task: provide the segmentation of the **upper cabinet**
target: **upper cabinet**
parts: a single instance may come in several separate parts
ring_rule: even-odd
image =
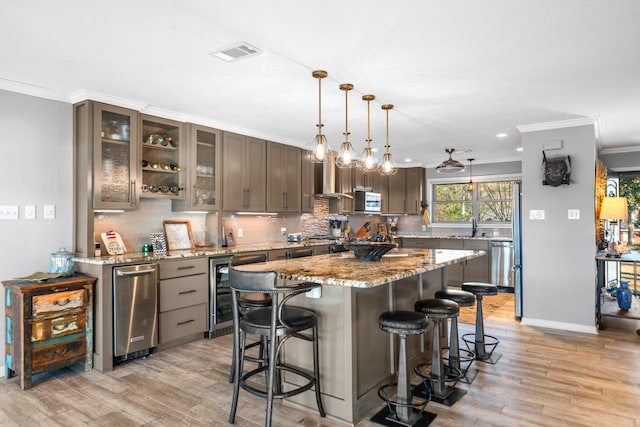
[[[425,169],[421,167],[415,167],[413,168],[400,168],[396,174],[388,177],[388,202],[387,213],[396,214],[421,214],[423,197],[425,176]]]
[[[290,212],[299,213],[301,210],[301,150],[295,147],[268,141],[266,147],[267,194],[266,195],[267,211],[272,212]]]
[[[76,123],[77,126],[86,127],[92,130],[92,140],[83,143],[93,145],[93,209],[136,209],[139,195],[137,191],[137,153],[135,139],[137,134],[138,112],[118,107],[97,103],[83,103],[84,108],[93,108],[92,118],[85,116],[81,123]]]
[[[185,142],[183,136],[183,124],[172,120],[142,115],[141,150],[142,187],[140,197],[149,198],[183,199],[185,187],[183,170],[184,164]]]
[[[173,210],[206,211],[217,211],[221,204],[221,161],[222,131],[194,124],[189,124],[187,130],[189,136],[187,144],[187,160],[185,168],[185,173],[187,177],[187,183],[184,194],[184,200],[172,200]]]
[[[263,212],[266,208],[266,141],[228,132],[223,132],[223,175],[222,179],[223,187],[223,200],[222,205],[223,209],[228,211],[233,210],[255,212]]]
[[[310,161],[303,150],[301,150],[301,212],[306,213],[313,213],[314,209],[316,185],[316,168],[316,164]]]

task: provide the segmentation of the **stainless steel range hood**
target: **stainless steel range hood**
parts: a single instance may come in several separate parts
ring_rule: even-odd
[[[315,197],[336,199],[345,198],[354,199],[351,195],[344,193],[340,193],[336,192],[335,175],[335,158],[332,154],[324,163],[317,165],[322,168],[321,179],[322,186],[320,189],[316,189]],[[316,183],[321,180],[317,179]],[[315,177],[318,177],[317,173]]]

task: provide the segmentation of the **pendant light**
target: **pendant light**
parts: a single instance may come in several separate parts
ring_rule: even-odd
[[[441,173],[457,173],[465,171],[465,166],[457,160],[452,159],[452,155],[456,150],[453,148],[449,148],[444,151],[449,154],[449,159],[443,162],[436,167],[436,172]]]
[[[351,168],[355,166],[357,162],[357,154],[353,148],[352,144],[349,141],[349,137],[350,133],[348,129],[348,97],[349,91],[353,89],[353,84],[340,84],[340,90],[345,91],[345,130],[343,133],[345,139],[336,159],[336,166],[340,168]]]
[[[390,146],[389,143],[389,110],[393,109],[393,104],[385,104],[381,107],[386,113],[386,137],[385,152],[383,155],[383,159],[379,169],[379,173],[384,176],[396,175],[397,171],[397,168],[394,168],[392,162],[392,157],[389,151]]]
[[[362,99],[367,102],[367,133],[366,146],[363,152],[362,158],[360,160],[358,167],[365,172],[375,171],[377,167],[378,163],[373,151],[371,147],[370,124],[370,102],[375,99],[375,95],[363,95]]]
[[[472,178],[472,161],[476,160],[474,158],[470,158],[466,160],[470,161],[469,162],[469,182],[468,186],[470,191],[472,191],[474,187],[474,186]]]
[[[315,139],[307,153],[307,157],[311,162],[320,163],[325,162],[329,157],[331,153],[328,143],[325,136],[322,132],[322,128],[323,126],[321,118],[321,82],[323,78],[327,77],[328,73],[323,70],[317,70],[312,72],[312,76],[318,80],[318,124],[316,125],[318,129]]]

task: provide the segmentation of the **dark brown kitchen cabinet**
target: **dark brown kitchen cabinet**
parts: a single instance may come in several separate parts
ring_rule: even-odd
[[[299,213],[301,210],[301,152],[300,148],[268,141],[266,142],[266,171],[267,177],[266,181],[267,191],[266,195],[267,211],[272,212],[288,212]]]
[[[222,166],[223,200],[222,204],[223,210],[232,211],[264,212],[266,208],[266,141],[228,132],[223,132],[223,162]]]
[[[489,241],[480,239],[459,238],[455,239],[441,238],[438,243],[439,249],[457,249],[472,250],[476,251],[481,250],[485,252],[485,256],[475,258],[452,265],[447,266],[448,280],[450,284],[459,285],[465,282],[490,282],[490,264]]]
[[[316,171],[316,164],[307,159],[305,150],[301,150],[301,213],[313,213],[314,209],[316,186],[316,179],[319,179],[319,175]]]
[[[396,174],[388,177],[388,197],[387,212],[393,214],[405,214],[405,169],[400,168]]]
[[[335,167],[335,192],[346,195],[351,197],[330,198],[330,213],[347,214],[352,213],[354,210],[353,195],[354,187],[353,183],[354,173],[352,169],[345,169]]]
[[[409,214],[421,214],[425,174],[424,168],[418,167],[414,168],[402,168],[394,175],[388,177],[388,213]]]
[[[21,389],[29,389],[32,385],[32,376],[80,363],[84,364],[84,370],[92,370],[93,338],[93,289],[96,279],[91,277],[79,275],[52,279],[43,282],[20,280],[2,281],[6,290],[5,313],[6,331],[5,354],[5,377],[9,378],[18,375]]]
[[[186,143],[187,159],[185,166],[186,186],[183,200],[172,200],[172,208],[176,211],[217,211],[221,204],[221,161],[222,131],[190,123],[187,128],[188,139]]]
[[[140,198],[183,199],[185,187],[184,176],[184,161],[186,144],[183,137],[183,123],[167,119],[145,115],[141,115],[142,131],[140,137],[142,182],[140,193]]]

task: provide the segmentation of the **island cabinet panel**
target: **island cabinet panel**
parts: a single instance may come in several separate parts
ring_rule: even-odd
[[[435,270],[384,285],[370,288],[355,288],[344,286],[322,285],[320,298],[310,298],[303,295],[295,297],[291,304],[315,310],[319,318],[320,383],[323,396],[323,404],[328,414],[350,423],[356,423],[381,404],[376,390],[383,384],[395,381],[397,369],[398,344],[396,337],[381,330],[378,325],[379,314],[389,310],[413,310],[414,302],[421,298],[432,298],[436,291],[443,288],[442,270]],[[310,343],[299,340],[289,340],[285,346],[284,358],[287,363],[312,371],[313,362]],[[431,348],[422,336],[414,336],[408,338],[408,353],[411,366],[429,361]],[[314,393],[308,392],[290,398],[295,402],[310,408],[316,408]],[[299,385],[300,379],[285,373],[284,388]]]
[[[464,281],[464,272],[465,262],[461,260],[460,262],[447,266],[446,269],[448,277],[448,281],[450,285],[455,285],[460,286]],[[464,239],[439,239],[439,249],[456,249],[460,250],[464,249]]]
[[[266,147],[267,159],[267,192],[266,196],[267,204],[267,211],[300,213],[301,209],[301,151],[299,148],[273,142],[267,141]]]
[[[5,311],[6,330],[5,357],[5,376],[9,378],[18,375],[21,389],[29,389],[32,385],[32,376],[80,363],[84,363],[84,370],[92,369],[93,335],[93,289],[96,279],[86,276],[72,276],[63,278],[51,279],[44,283],[20,280],[4,281],[3,285],[6,290]]]
[[[262,212],[266,210],[266,141],[228,132],[223,132],[223,162],[222,166],[223,172],[222,182],[223,186],[223,210]]]

